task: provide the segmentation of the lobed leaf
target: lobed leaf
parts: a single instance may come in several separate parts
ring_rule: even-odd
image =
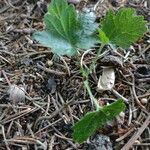
[[[52,1],[48,8],[48,13],[49,13],[55,16],[58,16],[59,19],[59,17],[62,13],[68,6],[67,1],[65,0],[60,0],[62,1],[58,0],[52,0]]]
[[[143,17],[144,16],[137,16],[135,10],[131,8],[122,8],[116,13],[112,12],[114,11],[109,11],[104,19],[101,24],[102,25],[101,29],[105,34],[108,38],[111,43],[119,46],[125,48],[129,47],[130,45],[136,41],[147,31],[146,22]]]
[[[53,0],[51,5],[50,3],[47,14],[44,17],[44,21],[46,25],[46,29],[55,34],[61,36],[65,39],[69,41],[71,44],[75,43],[76,39],[76,37],[74,40],[75,35],[74,31],[76,30],[78,26],[76,25],[78,24],[77,19],[77,15],[75,9],[73,5],[68,5],[66,1],[64,0],[63,1],[57,0]]]
[[[57,54],[58,55],[62,55],[67,54],[69,56],[75,55],[76,54],[76,50],[69,42],[64,39],[60,37],[55,35],[48,31],[40,31],[42,32],[38,32],[34,33],[33,38],[40,42],[43,46],[50,47],[52,48],[53,52]]]
[[[95,34],[97,29],[99,25],[96,22],[95,24],[96,16],[93,12],[89,12],[91,13],[83,13],[79,14],[79,20],[80,24],[81,24],[79,32],[78,30],[78,34],[77,34],[79,39],[76,45],[78,46],[76,47],[83,49],[87,49],[94,46],[95,43],[98,43],[98,40],[96,34]]]
[[[108,44],[109,43],[109,39],[106,35],[105,32],[104,32],[100,29],[98,31],[99,33],[99,37],[100,41],[104,44]]]
[[[123,101],[121,100],[119,100],[107,106],[105,106],[98,111],[90,112],[85,115],[81,120],[74,125],[73,130],[74,130],[73,134],[73,138],[76,142],[81,143],[82,143],[86,140],[92,135],[93,135],[96,130],[104,125],[109,121],[113,119],[122,111],[124,111],[125,107],[125,105]]]
[[[77,13],[73,5],[68,5],[67,1],[65,0],[52,0],[52,1],[48,8],[48,12],[45,14],[44,18],[44,22],[46,26],[46,30],[41,32],[35,32],[33,35],[33,39],[37,40],[38,41],[45,46],[52,48],[53,52],[59,55],[69,55],[67,56],[75,55],[77,52],[76,48],[80,48],[84,49],[92,47],[97,41],[95,37],[97,36],[93,34],[97,25],[95,22],[96,17],[93,17],[93,18],[85,13],[81,15],[77,15]],[[90,24],[90,29],[89,27]]]

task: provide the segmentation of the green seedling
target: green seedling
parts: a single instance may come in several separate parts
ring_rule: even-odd
[[[123,48],[127,48],[133,43],[141,37],[147,30],[146,26],[146,22],[142,16],[137,16],[134,9],[128,8],[122,8],[116,13],[109,11],[104,19],[101,23],[99,29],[97,23],[95,23],[96,16],[92,13],[77,13],[73,5],[68,5],[67,0],[52,0],[48,8],[48,12],[44,15],[44,22],[46,26],[45,30],[33,33],[33,39],[34,39],[43,45],[52,49],[52,52],[58,55],[66,55],[71,56],[76,55],[79,49],[83,49],[85,50],[93,46],[97,43],[102,43],[90,67],[85,69],[81,65],[81,71],[84,78],[84,85],[91,99],[95,105],[96,110],[92,112],[88,112],[81,120],[74,125],[73,130],[73,138],[75,142],[82,143],[95,133],[97,129],[102,127],[109,121],[115,118],[121,112],[125,110],[125,105],[122,100],[118,100],[111,104],[106,106],[100,107],[90,88],[88,79],[89,75],[95,67],[95,65],[104,46],[107,45],[111,45],[118,46]],[[95,31],[99,31],[99,37],[96,36]]]
[[[101,47],[100,47],[94,60],[89,69],[85,69],[88,71],[85,71],[82,67],[81,70],[84,70],[83,75],[85,79],[84,84],[91,99],[94,103],[96,107],[96,111],[92,112],[88,112],[80,121],[75,124],[73,128],[74,130],[73,134],[73,138],[76,142],[81,143],[82,143],[87,140],[90,136],[94,134],[98,128],[100,128],[104,125],[109,121],[115,118],[121,112],[125,110],[125,105],[123,101],[119,100],[111,104],[111,105],[100,107],[97,101],[94,97],[92,93],[89,85],[88,78],[89,74],[94,67],[99,55],[100,55],[102,50],[105,45],[109,45],[113,44],[115,46],[119,46],[123,48],[128,48],[130,45],[143,36],[143,34],[147,31],[146,22],[143,17],[144,16],[138,16],[135,14],[135,10],[130,8],[122,8],[116,13],[109,11],[104,19],[101,24],[101,28],[98,29],[99,33],[99,39],[101,43]]]

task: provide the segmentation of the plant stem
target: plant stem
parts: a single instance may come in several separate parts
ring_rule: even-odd
[[[90,97],[90,98],[94,103],[96,107],[96,110],[98,110],[102,107],[100,107],[98,102],[93,95],[90,88],[89,83],[87,78],[84,82],[84,84]]]
[[[94,59],[90,67],[90,71],[92,71],[92,69],[95,69],[95,65],[97,60],[98,60],[100,53],[101,55],[102,50],[105,45],[106,44],[101,44],[100,48],[99,48],[95,58]]]
[[[89,70],[85,70],[84,68],[81,68],[82,71],[86,71],[84,72],[82,72],[84,79],[85,77],[84,85],[86,88],[91,100],[92,100],[96,107],[96,110],[99,110],[101,107],[98,102],[93,95],[91,89],[89,85],[88,77],[90,73],[90,71],[91,73],[94,68],[95,70],[95,66],[96,62],[97,61],[102,50],[105,45],[106,44],[101,44],[101,45],[96,55],[96,56],[93,61],[91,65],[90,66]]]

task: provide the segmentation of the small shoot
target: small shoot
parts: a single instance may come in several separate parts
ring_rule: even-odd
[[[97,29],[99,24],[95,23],[96,17],[93,12],[87,13],[77,13],[74,6],[70,4],[68,4],[66,0],[52,0],[48,8],[48,12],[44,16],[45,29],[42,31],[38,31],[33,34],[33,39],[34,39],[43,45],[52,49],[52,52],[58,55],[62,55],[73,56],[77,54],[77,49],[88,49],[92,47],[97,43],[101,42],[101,46],[97,53],[97,54],[90,67],[89,70],[81,67],[82,74],[85,79],[84,84],[91,99],[96,107],[96,111],[89,112],[78,122],[77,122],[73,128],[73,140],[79,143],[82,143],[95,133],[97,129],[102,127],[109,121],[115,118],[121,112],[125,110],[125,105],[122,100],[118,100],[111,104],[106,106],[100,107],[96,99],[93,95],[88,82],[88,77],[95,65],[104,46],[110,44],[124,48],[127,48],[133,43],[143,36],[143,34],[147,31],[146,22],[142,16],[137,16],[134,9],[130,8],[122,8],[116,13],[109,11],[104,19],[101,23],[101,28]],[[95,31],[98,29],[99,35],[97,38]]]
[[[101,24],[101,28],[98,29],[99,35],[99,39],[101,42],[101,46],[97,53],[97,54],[91,66],[90,67],[90,71],[95,65],[97,60],[102,50],[105,45],[112,44],[116,46],[119,46],[123,48],[127,48],[133,43],[143,36],[143,34],[147,31],[146,22],[143,17],[144,16],[138,16],[135,14],[135,10],[131,8],[122,8],[116,13],[112,12],[114,11],[109,11],[104,19]],[[98,128],[100,128],[104,125],[109,121],[115,118],[121,112],[125,110],[125,105],[123,101],[119,100],[115,102],[110,105],[102,107],[98,106],[98,103],[94,97],[90,89],[88,81],[89,72],[92,72],[87,70],[88,74],[83,74],[86,78],[84,82],[84,84],[91,99],[95,105],[96,107],[96,111],[92,112],[88,112],[79,122],[77,122],[73,128],[74,130],[73,134],[73,138],[76,142],[81,143],[82,143],[87,140],[90,136],[94,134]],[[84,70],[83,67],[82,70]]]

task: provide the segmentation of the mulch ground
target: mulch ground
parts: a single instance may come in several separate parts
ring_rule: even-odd
[[[134,150],[148,150],[150,146],[150,128],[149,124],[150,120],[150,67],[150,34],[148,31],[137,43],[133,45],[127,50],[122,50],[112,51],[110,47],[106,47],[107,55],[121,57],[124,61],[122,69],[116,66],[116,79],[114,87],[112,91],[106,91],[99,93],[97,90],[97,85],[98,79],[102,71],[100,59],[97,63],[97,68],[95,73],[91,74],[90,79],[90,83],[92,91],[101,105],[110,103],[121,97],[124,101],[128,100],[126,111],[116,118],[113,122],[109,122],[103,129],[99,129],[96,134],[83,144],[80,145],[73,142],[72,137],[72,125],[76,122],[85,114],[89,111],[95,109],[89,98],[83,86],[83,79],[80,73],[79,63],[77,58],[69,58],[64,56],[59,58],[52,54],[51,50],[33,41],[31,37],[34,31],[43,29],[44,25],[42,19],[47,7],[47,1],[37,0],[1,0],[0,3],[0,150],[38,150],[42,149],[55,150],[99,150],[116,149],[128,150],[130,147]],[[84,0],[75,6],[78,10],[86,9],[92,9],[96,6],[96,13],[99,21],[105,14],[107,9],[111,8],[116,9],[120,7],[134,7],[138,13],[144,16],[145,20],[150,21],[150,7],[149,0],[145,1],[140,0],[132,1],[116,1],[110,2],[97,3],[97,0]],[[94,51],[85,57],[85,62],[88,64],[95,55]],[[20,88],[26,92],[24,96],[24,92],[20,92]],[[97,148],[101,146],[103,148]]]

